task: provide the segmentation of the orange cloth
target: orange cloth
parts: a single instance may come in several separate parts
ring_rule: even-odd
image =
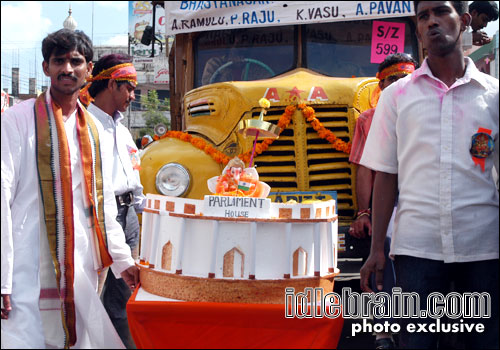
[[[259,304],[162,301],[135,301],[138,287],[127,304],[127,312],[130,331],[138,348],[294,348],[336,348],[340,337],[343,324],[343,318],[330,319],[326,317],[320,318],[289,319],[285,318],[285,305],[275,304]]]

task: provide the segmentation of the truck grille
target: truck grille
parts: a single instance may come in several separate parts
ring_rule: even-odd
[[[353,199],[354,191],[354,184],[353,167],[348,160],[348,155],[333,149],[328,141],[320,138],[318,134],[305,119],[301,111],[297,110],[294,115],[291,123],[281,134],[279,138],[272,143],[269,148],[255,159],[260,179],[270,185],[272,192],[297,191],[323,191],[332,190],[337,191],[338,199],[338,212],[341,219],[349,219],[354,216],[355,210]],[[314,107],[318,120],[338,137],[346,142],[350,141],[355,121],[353,116],[349,115],[348,108],[343,106],[321,105]],[[284,112],[284,108],[275,108],[268,111],[265,120],[277,125],[279,119]],[[258,118],[260,108],[252,112],[252,118]]]
[[[214,104],[213,102],[208,100],[209,99],[199,99],[201,100],[194,101],[190,103],[187,107],[188,116],[193,117],[210,116],[210,115],[215,113],[215,109]]]

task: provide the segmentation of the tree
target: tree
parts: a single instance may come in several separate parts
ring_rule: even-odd
[[[168,98],[165,98],[164,101],[160,101],[156,90],[149,90],[147,96],[141,96],[141,104],[146,108],[146,112],[142,115],[146,123],[146,127],[139,130],[139,136],[141,137],[147,134],[154,136],[154,127],[159,124],[164,124],[168,128],[170,128],[170,120],[166,117],[164,112],[170,110],[170,102]]]

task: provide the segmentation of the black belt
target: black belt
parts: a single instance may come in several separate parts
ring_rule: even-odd
[[[116,201],[118,206],[128,206],[132,205],[133,201],[133,193],[131,192],[129,192],[124,194],[116,196]]]

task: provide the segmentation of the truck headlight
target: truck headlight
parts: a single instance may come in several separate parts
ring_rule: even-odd
[[[158,172],[156,176],[156,188],[158,192],[164,195],[173,196],[177,197],[181,196],[186,192],[189,187],[191,181],[189,173],[186,168],[181,165],[177,163],[170,163],[163,166]]]

